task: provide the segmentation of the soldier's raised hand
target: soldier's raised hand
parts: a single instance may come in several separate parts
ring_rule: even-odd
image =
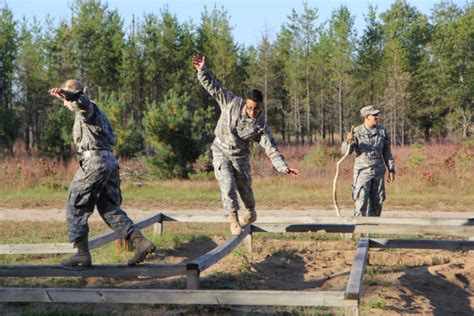
[[[349,145],[352,141],[354,136],[354,131],[355,127],[353,126],[352,126],[350,131],[347,134],[346,140]]]
[[[53,96],[59,98],[57,99],[64,100],[66,97],[66,95],[64,90],[60,88],[52,88],[48,90],[49,94]]]
[[[196,55],[192,57],[192,62],[194,66],[195,66],[197,70],[204,68],[205,64],[205,56],[197,55]]]

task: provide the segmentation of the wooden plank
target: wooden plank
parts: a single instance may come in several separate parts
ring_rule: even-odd
[[[0,245],[0,255],[25,254],[47,254],[70,253],[74,253],[77,251],[71,243],[38,243],[34,244],[4,244]]]
[[[439,249],[457,251],[461,251],[474,250],[474,241],[466,240],[437,240],[415,239],[411,240],[399,239],[370,239],[370,247],[375,248],[394,248],[417,249]]]
[[[47,254],[70,253],[75,253],[76,250],[71,243],[40,243],[36,244],[4,244],[0,245],[0,255],[25,254]],[[89,240],[89,248],[92,249],[97,248],[115,240],[121,238],[115,231],[104,233],[90,239]],[[161,222],[162,214],[158,213],[136,223],[136,226],[140,229],[145,228],[157,222]]]
[[[388,234],[423,234],[446,235],[464,237],[468,237],[474,235],[474,226],[465,226],[461,227],[449,226],[432,226],[434,227],[414,225],[413,226],[405,225],[380,225],[358,224],[264,224],[261,223],[257,224],[253,224],[253,232],[272,232],[276,233],[293,232],[313,232],[322,231],[330,233],[365,233]]]
[[[111,232],[104,233],[93,238],[89,239],[89,248],[92,249],[97,248],[115,240],[121,238],[115,231],[111,231]],[[162,215],[163,214],[160,213],[153,215],[139,222],[135,223],[135,224],[139,229],[143,229],[153,224],[162,220]]]
[[[363,279],[365,271],[365,266],[366,266],[369,248],[369,240],[363,237],[359,242],[354,259],[349,277],[348,283],[346,287],[345,296],[346,299],[352,299],[359,300],[362,288],[363,283]]]
[[[474,226],[474,218],[431,218],[409,217],[329,217],[307,216],[289,216],[281,215],[277,216],[259,215],[256,225],[269,223],[276,224],[337,224],[341,225],[350,224],[352,225],[365,224],[375,225],[380,224],[407,225],[432,226]],[[171,215],[163,214],[163,221],[198,222],[202,223],[206,222],[213,223],[217,222],[222,223],[228,223],[228,217],[225,215],[210,215],[188,214],[173,214]]]
[[[391,234],[398,235],[410,234],[417,235],[423,234],[428,235],[438,235],[451,236],[464,237],[466,238],[474,234],[474,226],[443,226],[431,226],[409,225],[392,225],[357,225],[355,229],[356,234],[357,233]]]
[[[109,303],[132,304],[182,304],[186,305],[193,304],[218,305],[243,305],[306,306],[354,307],[359,303],[355,300],[348,300],[344,298],[344,292],[340,291],[254,291],[226,290],[174,290],[152,289],[121,289],[87,288],[78,289],[70,288],[0,288],[0,302],[40,302],[63,303]]]
[[[223,258],[228,254],[241,243],[244,238],[250,233],[251,227],[247,226],[243,231],[241,235],[237,236],[233,236],[227,240],[227,241],[213,249],[207,253],[197,258],[190,262],[187,266],[188,270],[194,270],[203,271]]]
[[[104,277],[120,279],[122,278],[155,277],[166,277],[186,274],[186,264],[179,264],[147,265],[143,264],[135,266],[119,265],[98,265],[86,268],[80,267],[68,267],[45,265],[22,265],[0,266],[0,277]]]
[[[253,224],[253,232],[308,232],[316,232],[320,231],[331,232],[340,232],[351,233],[355,231],[355,225],[341,224]]]

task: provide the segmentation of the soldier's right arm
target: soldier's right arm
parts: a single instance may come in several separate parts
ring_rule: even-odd
[[[81,93],[76,95],[72,94],[66,94],[66,100],[69,101],[72,106],[72,111],[85,117],[88,118],[93,110],[92,102],[91,104],[89,97],[85,94],[81,92]]]
[[[352,126],[350,131],[348,132],[346,137],[346,141],[343,141],[341,145],[341,152],[344,154],[346,154],[349,146],[349,154],[350,154],[356,149],[357,145],[357,139],[355,131],[355,126]]]
[[[351,154],[356,149],[358,145],[357,143],[357,139],[355,135],[354,136],[354,137],[350,143],[349,145],[347,142],[348,141],[343,141],[341,145],[341,151],[344,155],[350,145],[349,154]]]
[[[227,90],[223,88],[219,82],[214,78],[206,66],[202,68],[197,71],[197,77],[201,84],[206,90],[209,94],[215,98],[219,105],[221,109],[227,106],[236,96],[232,92]]]

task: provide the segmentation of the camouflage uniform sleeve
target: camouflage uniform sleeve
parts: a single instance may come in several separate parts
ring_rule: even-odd
[[[385,129],[385,134],[383,152],[383,156],[384,162],[390,172],[395,172],[395,165],[393,156],[391,150],[391,139],[387,131]]]
[[[260,136],[259,145],[264,148],[266,155],[271,159],[272,163],[276,170],[282,173],[287,173],[289,169],[288,165],[284,157],[279,150],[277,145],[269,129],[266,123],[262,135]]]
[[[80,114],[86,117],[89,116],[89,115],[93,108],[89,98],[88,96],[82,93],[78,95],[68,91],[66,91],[66,100],[71,102],[73,106],[73,110],[76,114]]]
[[[221,109],[230,103],[235,97],[233,93],[223,88],[220,84],[211,74],[206,66],[198,71],[197,76],[201,84],[206,90],[209,94],[215,98],[219,105]]]
[[[347,149],[350,145],[349,155],[350,154],[357,148],[357,144],[355,136],[354,135],[353,142],[352,140],[351,144],[347,144],[346,140],[345,142],[344,140],[341,145],[341,150],[342,154],[345,154],[347,150]]]

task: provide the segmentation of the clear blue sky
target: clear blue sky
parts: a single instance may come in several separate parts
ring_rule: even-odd
[[[258,42],[266,28],[269,32],[270,40],[274,39],[282,24],[287,22],[287,18],[293,8],[298,12],[302,12],[303,0],[232,0],[215,1],[193,0],[111,0],[107,2],[110,8],[117,9],[120,15],[124,20],[124,26],[128,28],[133,15],[141,19],[144,13],[159,13],[161,8],[167,5],[171,12],[175,14],[180,22],[191,20],[198,26],[204,6],[210,8],[223,6],[227,10],[233,30],[233,35],[236,42],[248,46]],[[307,0],[309,5],[318,9],[318,24],[328,20],[332,11],[343,5],[347,5],[351,13],[356,16],[355,25],[359,36],[362,32],[365,24],[364,17],[368,10],[368,4],[377,5],[377,13],[383,12],[388,9],[395,0]],[[13,12],[16,19],[20,20],[24,16],[29,20],[35,16],[42,22],[48,14],[56,20],[63,16],[70,15],[69,4],[73,1],[61,0],[6,0],[8,6]],[[433,6],[441,1],[427,0],[408,0],[408,4],[415,7],[423,13],[429,15]],[[467,0],[454,0],[453,2],[460,6],[464,6]]]

